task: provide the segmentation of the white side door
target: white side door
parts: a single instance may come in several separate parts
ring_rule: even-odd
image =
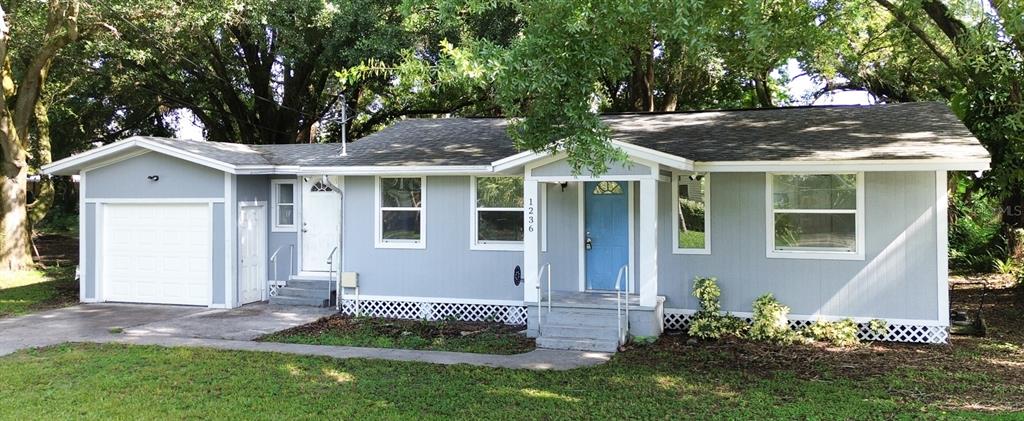
[[[341,217],[341,196],[328,184],[323,182],[322,177],[318,176],[302,177],[302,189],[301,193],[302,207],[301,215],[302,221],[300,233],[302,237],[302,254],[300,270],[306,272],[326,272],[330,269],[327,263],[331,251],[339,245],[339,237]],[[331,177],[332,184],[339,185],[339,180],[335,177]]]
[[[239,208],[238,228],[239,260],[239,304],[243,304],[266,300],[265,290],[267,281],[266,259],[266,206],[262,204],[241,204]]]

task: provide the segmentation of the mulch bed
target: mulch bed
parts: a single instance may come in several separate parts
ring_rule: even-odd
[[[476,322],[449,320],[433,321],[359,317],[338,314],[322,318],[314,322],[277,332],[261,339],[271,340],[292,336],[318,337],[323,335],[350,336],[366,335],[370,331],[373,336],[395,339],[400,339],[407,336],[415,336],[432,342],[437,339],[470,341],[475,337],[500,337],[508,339],[511,346],[507,349],[501,349],[502,353],[518,353],[532,350],[535,346],[534,340],[520,333],[525,329],[525,325],[510,325],[494,322]]]
[[[1024,409],[1024,307],[1020,302],[1021,290],[1013,282],[997,275],[976,275],[951,279],[951,304],[953,308],[972,312],[981,309],[988,328],[988,336],[982,337],[952,335],[949,345],[936,345],[878,342],[843,348],[818,343],[810,344],[781,345],[730,338],[714,341],[693,343],[686,334],[666,335],[652,345],[635,347],[635,351],[621,354],[621,358],[646,360],[651,364],[684,364],[700,370],[736,369],[755,377],[770,377],[783,370],[801,379],[814,381],[861,380],[910,370],[925,373],[915,377],[920,382],[912,386],[894,389],[892,393],[921,401],[937,403],[944,407],[1020,411]],[[978,376],[979,380],[958,382],[957,391],[951,392],[950,385],[941,383],[948,377],[926,373],[943,373],[970,378]]]

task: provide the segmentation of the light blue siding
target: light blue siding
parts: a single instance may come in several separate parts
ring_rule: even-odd
[[[425,249],[375,249],[374,226],[374,179],[370,177],[345,177],[344,270],[359,273],[360,294],[415,297],[437,297],[498,300],[523,300],[523,286],[513,285],[513,268],[523,264],[523,252],[509,251],[470,250],[470,177],[436,176],[427,178],[426,187],[427,224]]]
[[[602,175],[608,176],[617,175],[649,175],[651,171],[650,167],[640,164],[632,162],[623,163],[613,162],[609,164],[608,171]],[[565,176],[570,177],[574,175],[571,167],[566,159],[562,159],[533,169],[532,176]],[[582,169],[580,175],[587,176],[592,175],[592,172],[586,169]]]
[[[212,257],[213,263],[213,286],[212,303],[221,305],[225,303],[225,282],[226,278],[225,255],[225,203],[213,203],[213,253]]]
[[[579,183],[568,183],[564,191],[559,184],[541,184],[547,188],[547,204],[548,208],[546,213],[548,220],[544,222],[547,233],[547,252],[540,255],[540,265],[551,263],[552,279],[552,290],[575,291],[579,289],[579,265],[579,218],[578,213],[579,191]]]
[[[865,174],[865,215],[866,259],[862,261],[771,259],[766,257],[765,173],[717,173],[712,176],[711,229],[712,255],[672,255],[673,236],[671,231],[673,211],[670,183],[659,183],[659,294],[666,296],[666,308],[696,309],[696,302],[689,294],[695,276],[716,276],[723,291],[722,300],[724,310],[743,312],[751,311],[751,302],[759,295],[771,292],[795,314],[934,320],[938,318],[938,301],[935,211],[934,207],[935,177],[934,172],[888,172]]]
[[[85,219],[85,233],[83,233],[83,237],[87,243],[85,249],[85,255],[80,257],[86,262],[86,271],[80,274],[83,280],[85,291],[85,299],[96,299],[96,282],[97,278],[96,251],[97,238],[96,225],[96,204],[86,203],[85,208],[80,216]]]
[[[86,198],[224,198],[224,173],[220,171],[155,152],[151,152],[87,172],[88,182],[84,193]],[[160,176],[158,181],[152,181],[147,178],[152,175]]]

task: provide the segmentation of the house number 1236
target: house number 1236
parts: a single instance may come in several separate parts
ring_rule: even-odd
[[[534,229],[535,219],[535,213],[533,200],[531,197],[528,202],[527,213],[527,223],[528,221],[527,230],[529,232],[534,232],[535,228]]]

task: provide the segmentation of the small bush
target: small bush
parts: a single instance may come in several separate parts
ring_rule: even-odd
[[[751,339],[784,343],[792,343],[795,339],[795,333],[790,329],[788,321],[789,307],[783,305],[775,299],[771,293],[767,293],[756,299],[753,304],[753,322],[749,331],[749,336]]]
[[[701,309],[693,315],[688,331],[688,335],[703,339],[717,339],[725,335],[742,336],[747,326],[743,321],[728,314],[722,316],[720,300],[721,291],[716,282],[716,278],[705,278],[699,277],[695,279],[692,294],[698,301]]]
[[[860,343],[858,336],[859,327],[856,322],[850,319],[844,319],[844,320],[833,322],[818,320],[803,330],[804,335],[817,341],[827,342],[837,346],[847,347],[856,345]]]
[[[884,320],[880,319],[874,319],[868,322],[868,330],[873,334],[880,337],[883,337],[889,333],[888,323]]]

